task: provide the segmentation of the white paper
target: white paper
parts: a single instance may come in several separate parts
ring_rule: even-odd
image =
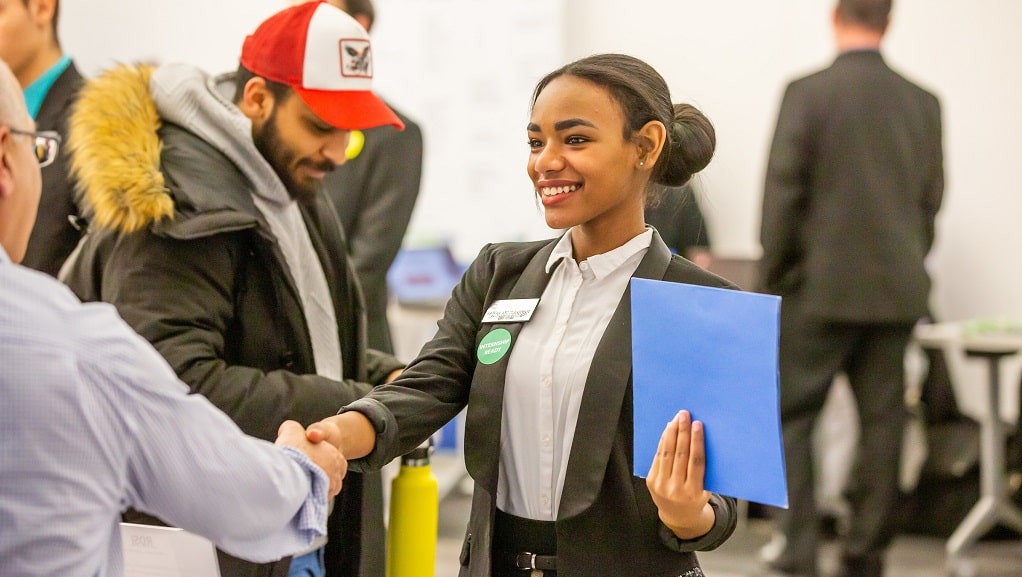
[[[176,528],[126,523],[121,523],[121,530],[125,577],[220,577],[215,547],[209,540],[181,529]]]

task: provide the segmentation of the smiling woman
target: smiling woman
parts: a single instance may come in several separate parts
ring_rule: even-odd
[[[735,287],[670,251],[655,231],[644,224],[643,207],[649,184],[682,184],[711,160],[715,142],[713,127],[696,108],[673,104],[665,82],[650,66],[628,55],[610,54],[585,58],[551,72],[536,86],[528,129],[528,170],[550,226],[569,229],[557,240],[487,244],[454,290],[436,335],[397,379],[342,409],[341,414],[310,426],[310,438],[335,443],[350,460],[351,470],[372,470],[413,449],[466,407],[464,446],[466,467],[475,482],[472,510],[461,556],[462,575],[505,577],[561,573],[600,576],[644,574],[702,577],[695,551],[714,549],[730,537],[736,525],[735,500],[705,491],[704,425],[682,410],[665,426],[658,455],[645,480],[632,474],[631,322],[629,280],[634,277],[726,288]]]
[[[649,65],[631,56],[608,53],[577,61],[547,75],[536,87],[529,130],[530,155],[527,169],[544,206],[547,224],[554,228],[578,227],[571,240],[578,261],[620,246],[645,228],[643,209],[649,182],[671,186],[682,185],[709,163],[715,149],[715,135],[712,125],[701,112],[689,105],[672,105],[665,80]]]

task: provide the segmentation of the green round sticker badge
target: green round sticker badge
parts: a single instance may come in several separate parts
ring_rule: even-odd
[[[480,362],[487,365],[493,364],[502,359],[510,348],[512,339],[510,332],[506,329],[500,328],[491,331],[483,338],[479,345],[477,352],[477,357]]]

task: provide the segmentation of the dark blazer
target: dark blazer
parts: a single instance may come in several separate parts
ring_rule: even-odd
[[[930,281],[923,262],[934,240],[934,220],[942,201],[944,183],[940,105],[937,98],[889,68],[878,51],[867,50],[842,53],[830,67],[791,83],[784,94],[767,168],[762,212],[760,289],[767,293],[797,297],[810,316],[853,322],[913,322],[927,314]]]
[[[364,294],[368,324],[368,343],[371,348],[392,353],[393,346],[386,314],[388,295],[386,275],[402,244],[420,189],[423,153],[423,138],[420,126],[395,109],[406,128],[401,132],[388,125],[363,131],[365,140],[363,149],[359,156],[338,167],[324,178],[324,189],[336,208],[348,241],[348,250]]]
[[[484,312],[497,299],[540,298],[550,278],[544,267],[556,241],[486,245],[455,289],[434,337],[396,382],[381,387],[344,409],[364,411],[379,431],[375,452],[363,459],[350,462],[353,468],[377,469],[393,457],[408,452],[468,405],[465,427],[465,466],[475,482],[472,509],[461,559],[463,576],[489,576],[491,543],[496,501],[503,394],[508,355],[492,365],[476,364],[476,349],[484,336],[496,328],[506,328],[515,340],[523,325],[519,323],[480,324]],[[717,523],[708,535],[693,541],[679,541],[661,524],[643,479],[632,475],[632,429],[630,293],[626,290],[596,351],[583,396],[557,520],[558,573],[564,577],[614,575],[679,576],[699,564],[692,551],[713,549],[727,539],[736,525],[735,500],[714,495],[712,503],[717,513]],[[720,287],[734,287],[730,283],[671,253],[656,233],[651,246],[633,276]]]
[[[81,234],[69,221],[69,217],[79,215],[74,182],[68,173],[67,136],[67,122],[76,96],[84,81],[73,61],[52,85],[43,102],[36,119],[37,131],[49,130],[58,132],[63,139],[57,159],[49,166],[42,168],[42,193],[36,221],[29,240],[23,264],[56,277],[62,264],[78,243]]]
[[[680,187],[663,187],[650,205],[646,207],[645,214],[646,223],[654,227],[672,252],[688,257],[691,249],[709,249],[710,245],[706,222],[699,205],[695,188],[690,183]]]

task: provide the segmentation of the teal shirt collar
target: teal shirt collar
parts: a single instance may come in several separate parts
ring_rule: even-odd
[[[66,70],[71,63],[70,57],[66,55],[62,55],[60,59],[37,79],[24,89],[24,96],[28,110],[33,119],[36,118],[44,100],[52,86],[60,75]]]

